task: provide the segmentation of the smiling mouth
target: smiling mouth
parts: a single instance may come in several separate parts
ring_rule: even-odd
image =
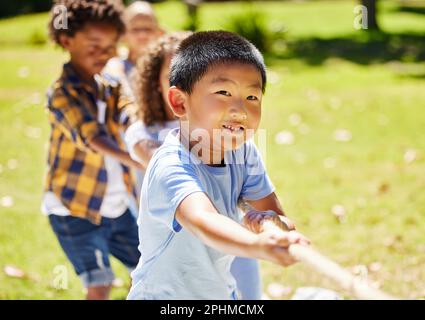
[[[244,126],[237,124],[223,124],[222,127],[223,128],[232,132],[233,133],[241,133],[245,131],[245,130]]]

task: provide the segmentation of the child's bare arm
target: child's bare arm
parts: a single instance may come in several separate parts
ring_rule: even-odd
[[[176,219],[181,225],[207,245],[226,253],[238,256],[257,258],[271,261],[286,266],[296,262],[289,254],[287,249],[290,244],[295,243],[299,243],[300,238],[297,233],[265,231],[258,234],[253,233],[236,222],[225,216],[219,214],[207,196],[203,192],[198,192],[190,195],[183,200],[176,211]]]
[[[260,211],[264,211],[271,210],[278,214],[278,215],[282,215],[285,216],[285,214],[279,201],[279,200],[274,192],[269,195],[261,199],[253,201],[251,200],[243,200],[246,202],[251,206],[257,210]]]
[[[288,218],[287,218],[277,197],[274,192],[264,198],[254,201],[250,200],[240,199],[239,204],[242,210],[246,213],[244,221],[246,226],[251,230],[259,232],[262,218],[272,219],[277,225],[283,229],[288,231],[295,230],[295,226],[293,222]]]
[[[151,158],[154,153],[159,147],[161,143],[157,141],[145,139],[143,139],[134,145],[134,151],[140,161],[141,165],[146,169]]]
[[[105,155],[111,156],[122,163],[127,166],[136,168],[143,169],[142,165],[132,159],[131,158],[128,153],[120,149],[119,147],[113,140],[106,136],[97,136],[88,142],[89,146],[95,151]]]

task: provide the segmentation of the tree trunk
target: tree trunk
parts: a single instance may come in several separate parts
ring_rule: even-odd
[[[367,8],[367,15],[368,29],[371,30],[379,30],[379,27],[377,19],[377,0],[361,0],[361,4]]]
[[[186,25],[186,29],[188,29],[192,31],[196,31],[198,28],[198,8],[202,0],[184,0],[185,3],[187,7],[189,17],[189,21],[187,27]]]

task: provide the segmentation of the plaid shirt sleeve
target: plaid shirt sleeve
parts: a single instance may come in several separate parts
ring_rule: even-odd
[[[105,126],[99,123],[96,118],[96,114],[92,111],[91,111],[89,106],[84,104],[80,99],[73,96],[78,94],[71,89],[71,93],[67,88],[61,87],[53,90],[52,94],[49,94],[48,107],[50,120],[63,132],[63,134],[73,141],[80,150],[95,152],[90,148],[89,143],[95,137],[107,134]]]
[[[118,99],[117,106],[119,114],[119,122],[121,126],[125,129],[132,123],[136,121],[136,119],[137,107],[132,98],[123,93],[122,86],[120,86],[116,88],[119,92],[118,93]]]

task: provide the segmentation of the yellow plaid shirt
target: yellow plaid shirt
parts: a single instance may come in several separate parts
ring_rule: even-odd
[[[45,184],[45,191],[52,191],[73,216],[86,218],[96,224],[100,223],[101,217],[99,212],[106,189],[107,181],[107,174],[104,162],[104,157],[90,148],[88,144],[93,138],[104,135],[111,138],[125,151],[125,146],[121,136],[120,127],[126,123],[126,110],[130,107],[131,103],[129,99],[120,94],[120,85],[101,77],[96,77],[97,89],[81,81],[69,63],[65,64],[61,76],[53,85],[48,94],[48,101],[47,105],[48,117],[51,127],[50,145],[48,151],[48,163]],[[123,165],[123,178],[130,196],[135,196],[135,189],[129,168]],[[99,108],[100,104],[107,108]]]

